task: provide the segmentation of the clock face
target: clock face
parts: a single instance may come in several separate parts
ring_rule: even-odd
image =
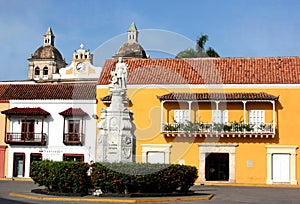
[[[79,72],[81,72],[85,71],[85,64],[83,63],[78,63],[76,66],[76,70]]]

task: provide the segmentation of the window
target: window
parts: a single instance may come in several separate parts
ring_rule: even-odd
[[[43,71],[43,75],[46,76],[48,76],[48,67],[44,67]]]
[[[224,124],[228,123],[228,110],[213,110],[212,113],[212,122],[218,124]]]
[[[21,131],[21,140],[34,140],[35,125],[33,124],[35,124],[35,120],[22,120]]]
[[[71,134],[78,134],[79,132],[80,120],[69,120],[68,123],[68,133]]]
[[[296,151],[298,148],[298,146],[278,145],[268,145],[267,147],[266,145],[267,153],[267,162],[266,160],[267,168],[267,178],[266,183],[268,184],[281,183],[288,183],[293,185],[297,185],[297,180],[296,173],[297,175],[296,162]]]
[[[159,163],[164,164],[165,162],[165,152],[160,152],[150,151],[148,152],[147,153],[147,162],[150,163]]]
[[[84,162],[84,155],[82,154],[63,154],[63,161],[71,161]]]
[[[249,116],[248,114],[249,119],[248,117],[249,124],[253,124],[254,126],[254,130],[257,131],[259,130],[259,126],[264,124],[265,122],[265,111],[263,110],[249,110]]]
[[[141,144],[142,148],[142,162],[155,163],[163,163],[168,164],[170,163],[170,159],[171,145],[169,144]]]
[[[41,68],[37,67],[36,66],[34,74],[36,78],[37,77],[40,75],[40,69]]]
[[[80,120],[68,120],[68,141],[80,141]]]
[[[184,123],[185,122],[190,121],[190,111],[188,110],[174,110],[174,122],[180,123]]]

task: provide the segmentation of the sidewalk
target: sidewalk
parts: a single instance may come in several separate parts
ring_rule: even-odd
[[[151,203],[174,202],[178,202],[199,201],[210,200],[213,196],[213,194],[202,193],[191,196],[181,196],[159,197],[144,197],[140,198],[120,197],[100,197],[92,196],[76,197],[54,196],[31,193],[31,189],[42,188],[39,187],[31,181],[27,179],[28,180],[23,180],[15,179],[17,180],[2,179],[0,182],[0,192],[2,192],[4,185],[6,188],[6,196],[11,197],[21,198],[22,200],[26,199],[44,201],[56,201],[85,202],[89,202],[112,203]],[[1,193],[0,196],[1,198]]]
[[[33,189],[40,188],[32,182],[25,181],[0,180],[0,204],[2,198],[13,200],[26,201],[25,203],[60,203],[69,201],[71,203],[75,202],[80,203],[96,202],[101,203],[157,203],[183,203],[192,204],[196,203],[223,204],[244,204],[248,203],[259,204],[263,203],[265,204],[300,203],[300,190],[299,186],[276,185],[277,186],[269,185],[262,185],[250,186],[247,184],[227,184],[195,185],[190,189],[193,190],[197,193],[201,193],[204,195],[196,196],[169,197],[131,198],[123,198],[125,197],[118,198],[96,197],[92,196],[78,197],[60,197],[36,194],[29,192]]]

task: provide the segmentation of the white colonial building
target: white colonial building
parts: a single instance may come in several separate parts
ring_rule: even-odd
[[[69,160],[88,162],[95,159],[95,151],[96,122],[94,118],[96,109],[95,88],[95,83],[68,83],[44,84],[10,84],[6,91],[1,97],[9,100],[9,108],[0,112],[6,116],[5,123],[5,130],[4,139],[9,149],[8,154],[7,177],[30,177],[30,163],[35,160],[49,159],[58,161]]]

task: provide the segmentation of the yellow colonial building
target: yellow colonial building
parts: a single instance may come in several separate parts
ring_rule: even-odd
[[[298,151],[300,140],[298,129],[300,125],[299,115],[300,109],[298,103],[300,99],[300,57],[271,57],[267,58],[208,58],[186,59],[143,59],[133,58],[123,60],[128,66],[127,100],[129,109],[133,111],[134,122],[136,126],[135,134],[136,138],[136,162],[142,162],[177,163],[191,165],[198,167],[199,176],[198,183],[212,183],[284,184],[297,185],[300,178],[300,165]],[[111,72],[115,67],[117,59],[110,59],[105,62],[97,86],[97,113],[99,117],[102,108],[109,106],[111,100],[108,85],[111,79]]]

